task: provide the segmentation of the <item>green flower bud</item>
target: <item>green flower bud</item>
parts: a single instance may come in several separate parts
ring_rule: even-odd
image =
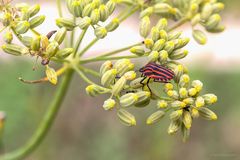
[[[224,5],[223,3],[220,2],[212,4],[213,13],[217,13],[223,10],[225,6]]]
[[[90,16],[90,15],[93,10],[94,9],[92,4],[87,4],[84,8],[82,12],[82,17],[85,17]]]
[[[154,44],[154,45],[152,49],[154,51],[159,51],[163,49],[165,44],[165,40],[164,39],[161,39],[157,40]]]
[[[123,109],[119,109],[121,110],[118,110],[117,115],[122,123],[127,126],[135,126],[136,124],[136,120],[134,116],[130,113],[127,111]]]
[[[191,20],[191,24],[192,26],[196,26],[201,20],[201,18],[200,14],[196,14]]]
[[[216,28],[219,24],[221,22],[221,18],[219,14],[214,14],[210,16],[208,20],[207,20],[205,25],[206,29],[210,30]]]
[[[178,121],[171,121],[171,122],[168,128],[168,134],[172,135],[176,133],[179,129],[181,125],[180,121],[176,120]]]
[[[119,19],[118,18],[114,18],[107,26],[106,24],[106,28],[108,32],[111,32],[118,28],[119,24]]]
[[[186,88],[180,88],[179,90],[179,94],[181,98],[187,98],[188,94],[188,92]]]
[[[56,25],[60,28],[65,27],[68,31],[72,31],[75,27],[76,26],[74,22],[70,19],[64,18],[60,18],[56,19]]]
[[[185,38],[181,39],[177,39],[173,41],[175,46],[174,50],[175,48],[175,50],[178,49],[182,48],[188,44],[190,40],[189,38]]]
[[[119,76],[121,76],[125,74],[127,72],[133,69],[134,68],[134,64],[132,63],[131,62],[129,59],[120,59],[122,60],[118,60],[114,65],[113,68],[117,69],[117,72]]]
[[[28,8],[24,8],[21,10],[21,14],[20,19],[22,21],[28,21],[30,17],[29,15]]]
[[[104,101],[103,108],[106,110],[111,110],[115,107],[116,101],[115,100],[110,98],[111,99],[106,99],[108,100]]]
[[[148,36],[150,29],[150,18],[147,16],[146,16],[142,18],[140,22],[140,29],[139,32],[140,30],[140,35],[145,38]]]
[[[211,29],[207,29],[208,32],[215,33],[223,32],[225,30],[225,26],[221,25],[220,25],[216,27]]]
[[[40,5],[36,4],[38,5],[31,6],[28,10],[28,13],[30,17],[32,17],[36,15],[40,10]]]
[[[134,71],[129,71],[125,73],[124,76],[127,80],[134,80],[136,77],[136,72]]]
[[[143,84],[139,83],[142,81],[143,77],[140,77],[130,82],[130,87],[133,89],[137,89],[143,87]]]
[[[50,42],[49,41],[48,37],[44,35],[41,35],[41,40],[40,44],[42,49],[46,49]]]
[[[191,116],[194,118],[198,118],[199,116],[199,111],[197,109],[193,108],[191,110]]]
[[[104,22],[105,21],[106,21],[109,16],[109,12],[107,7],[106,6],[102,4],[102,6],[101,4],[99,8],[100,16],[100,21]]]
[[[197,91],[198,92],[200,92],[202,90],[203,84],[200,80],[196,80],[192,81],[192,82],[191,86],[195,88]]]
[[[200,108],[204,106],[205,104],[204,98],[200,96],[196,98],[195,104],[196,108]]]
[[[40,36],[35,36],[32,41],[31,44],[31,50],[36,51],[38,51],[39,50],[41,45],[40,46],[41,38]]]
[[[190,80],[190,79],[189,75],[185,74],[184,74],[180,77],[179,84],[177,84],[181,87],[188,87]]]
[[[186,104],[184,102],[180,101],[175,101],[171,103],[170,106],[174,108],[182,108],[186,107]]]
[[[4,26],[9,26],[12,20],[12,15],[8,12],[7,12],[3,14],[1,18],[1,21]]]
[[[67,29],[64,27],[63,27],[59,30],[58,30],[55,36],[54,40],[57,42],[58,42],[59,45],[62,43],[67,33]]]
[[[57,51],[56,56],[58,58],[62,59],[66,58],[74,52],[74,49],[72,48],[65,48],[61,50],[59,50]]]
[[[143,56],[145,53],[145,51],[143,47],[141,46],[135,46],[131,48],[130,51],[130,52],[139,56]]]
[[[112,89],[112,94],[115,96],[117,96],[122,90],[126,84],[127,81],[125,77],[124,76],[120,78],[114,85]]]
[[[99,86],[95,85],[90,85],[86,87],[86,93],[91,96],[94,97],[98,95],[99,94],[105,93],[107,91],[105,89]]]
[[[147,124],[149,125],[154,124],[160,120],[160,119],[164,117],[165,113],[164,111],[159,111],[161,110],[157,111],[152,114],[147,118],[146,123]]]
[[[79,22],[78,26],[83,30],[87,28],[91,25],[91,18],[87,17],[83,17],[85,18],[82,18]]]
[[[168,106],[168,105],[167,101],[163,100],[159,100],[157,103],[157,108],[167,108]]]
[[[20,11],[28,9],[31,7],[26,3],[17,3],[16,5],[15,3],[15,7],[18,11],[22,12]]]
[[[164,50],[161,50],[159,53],[159,60],[161,63],[165,63],[168,59],[168,52]]]
[[[128,93],[120,97],[119,102],[120,100],[120,105],[123,107],[129,107],[135,104],[138,100],[138,96],[134,93]]]
[[[186,50],[176,50],[172,52],[169,56],[169,58],[173,60],[177,60],[182,59],[188,55],[188,51]]]
[[[150,102],[150,98],[151,94],[152,93],[144,91],[140,91],[135,93],[137,95],[138,99],[136,103],[135,104],[136,107],[143,107],[147,106]]]
[[[173,14],[174,18],[174,19],[179,20],[183,17],[183,13],[177,8],[172,8],[172,10],[171,8],[169,12],[172,14]]]
[[[168,35],[166,31],[164,30],[160,30],[159,32],[160,38],[165,40],[168,41]]]
[[[199,9],[199,5],[196,3],[192,3],[190,7],[191,14],[193,15],[197,14]]]
[[[171,54],[174,49],[175,45],[173,41],[169,41],[167,42],[166,43],[164,47],[165,52],[166,50],[171,56],[170,52]]]
[[[190,129],[188,129],[185,127],[184,126],[183,124],[181,128],[182,134],[183,139],[182,137],[184,143],[185,142],[186,142],[190,135]]]
[[[43,15],[39,16],[33,18],[29,21],[30,25],[30,28],[34,28],[40,25],[44,22],[45,18],[45,16]]]
[[[153,47],[154,43],[155,42],[151,39],[146,39],[145,38],[144,43],[146,47],[146,48],[151,49]]]
[[[45,72],[48,79],[50,83],[54,84],[55,86],[57,84],[58,80],[57,74],[55,70],[54,69],[49,67],[48,65]]]
[[[15,30],[18,34],[22,34],[26,33],[29,29],[30,27],[30,23],[27,21],[21,21],[19,22],[18,22],[15,28]]]
[[[170,83],[166,83],[164,86],[165,92],[170,91],[168,90],[173,90],[174,87],[173,84]]]
[[[198,110],[201,117],[202,117],[207,120],[217,120],[217,116],[214,112],[209,109],[205,107],[201,107],[203,108],[199,108],[199,110]]]
[[[59,45],[56,41],[53,41],[47,46],[46,50],[45,55],[50,58],[51,57],[55,56],[57,52],[59,49]]]
[[[11,32],[7,31],[4,35],[3,38],[6,43],[10,44],[12,42],[13,38],[13,36]]]
[[[183,114],[183,123],[187,129],[190,129],[191,128],[192,120],[191,114],[187,111],[184,111]]]
[[[72,4],[71,2],[71,8],[70,6],[73,15],[76,17],[81,17],[84,6],[82,2],[83,1],[73,0]]]
[[[217,96],[213,94],[206,94],[202,96],[204,100],[204,101],[207,105],[211,105],[217,102]]]
[[[108,8],[109,15],[111,15],[115,9],[116,7],[116,2],[113,0],[109,0],[106,4],[107,10]]]
[[[166,18],[163,18],[159,20],[156,26],[158,29],[159,30],[166,30],[168,25],[168,22]]]
[[[206,20],[207,19],[212,15],[213,9],[212,5],[209,3],[207,3],[203,6],[201,14],[201,19]]]
[[[194,103],[194,98],[190,97],[188,98],[183,99],[183,102],[187,105],[193,105]]]
[[[177,91],[173,90],[169,90],[168,92],[167,90],[167,95],[172,98],[177,99],[179,98],[179,95]]]
[[[148,60],[151,62],[156,62],[158,60],[159,56],[159,52],[155,51],[152,51],[148,56]]]
[[[196,89],[194,88],[190,88],[188,91],[189,96],[193,97],[198,93]]]
[[[151,39],[156,42],[160,37],[158,28],[154,26],[155,27],[152,27],[151,31],[150,35],[151,33]]]
[[[181,36],[182,32],[174,32],[169,34],[168,35],[168,40],[173,40],[177,39]]]
[[[73,5],[72,4],[74,0],[66,0],[67,6],[68,11],[72,14],[74,14],[73,11],[74,13]]]
[[[177,82],[179,82],[180,78],[183,74],[184,73],[184,69],[183,65],[177,65],[174,70],[175,76],[174,80]]]
[[[112,69],[107,71],[103,74],[103,75],[101,79],[101,84],[104,86],[108,87],[113,84],[113,83],[115,79],[117,74],[117,70],[116,69]]]
[[[100,39],[102,39],[107,36],[107,32],[108,33],[106,28],[104,27],[99,27],[95,28],[95,36]]]
[[[175,121],[179,119],[183,114],[183,110],[181,109],[179,110],[173,111],[170,115],[170,119],[173,121]]]
[[[140,19],[141,19],[146,16],[149,16],[147,17],[151,16],[154,10],[154,8],[153,7],[149,7],[144,10],[140,12]]]
[[[27,53],[28,53],[28,48],[23,47],[16,44],[5,44],[1,46],[2,50],[7,53],[12,55],[19,56],[23,55]]]
[[[100,68],[100,74],[101,76],[109,70],[112,69],[113,65],[111,61],[107,61],[103,63]]]
[[[207,40],[207,38],[205,34],[200,30],[193,30],[192,34],[194,39],[195,39],[195,41],[202,45],[206,44]]]
[[[154,5],[154,13],[159,14],[165,14],[170,13],[170,12],[172,8],[169,4],[165,3],[158,3]]]
[[[28,36],[23,36],[25,37],[21,37],[21,41],[25,46],[30,48],[33,40],[33,38]]]
[[[100,14],[98,9],[94,9],[91,13],[90,20],[91,18],[91,24],[93,24],[93,25],[98,23],[100,19]]]

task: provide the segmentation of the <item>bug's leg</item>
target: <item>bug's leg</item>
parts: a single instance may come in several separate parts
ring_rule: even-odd
[[[142,82],[148,77],[144,77],[140,82],[140,84],[142,84],[144,88],[144,83]]]
[[[149,83],[149,82],[151,78],[148,79],[146,84],[150,92],[151,94],[152,92],[150,88]]]

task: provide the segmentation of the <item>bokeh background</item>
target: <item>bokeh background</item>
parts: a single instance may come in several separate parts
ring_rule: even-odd
[[[240,31],[240,0],[225,0],[226,8],[222,15],[227,28],[225,32],[220,34],[209,34],[208,44],[204,46],[200,46],[193,41],[188,46],[190,53],[184,62],[189,68],[192,79],[201,79],[204,83],[204,90],[215,93],[218,96],[219,102],[211,108],[218,114],[219,119],[214,122],[206,121],[202,119],[195,120],[191,131],[191,136],[188,142],[183,143],[179,134],[175,136],[169,136],[166,131],[169,124],[168,118],[153,126],[148,126],[144,125],[146,117],[150,114],[149,108],[154,109],[154,104],[145,109],[134,111],[139,124],[135,127],[129,128],[122,125],[117,118],[115,112],[104,112],[101,106],[105,97],[92,98],[87,96],[84,91],[86,84],[76,75],[66,98],[58,116],[53,126],[48,135],[39,148],[28,157],[27,160],[138,160],[174,160],[178,159],[193,160],[240,160],[240,57],[240,45],[239,41]],[[18,81],[18,77],[23,77],[27,79],[37,79],[43,76],[44,72],[40,65],[36,71],[31,71],[34,64],[34,59],[27,59],[24,57],[17,58],[4,54],[0,50],[0,111],[5,111],[7,115],[4,132],[1,138],[1,153],[13,150],[19,147],[27,141],[31,136],[41,120],[51,99],[56,87],[49,84],[26,85]],[[110,35],[106,40],[99,43],[90,52],[92,55],[135,42],[139,40],[137,15],[134,15],[121,26],[117,32]],[[45,33],[55,28],[53,19],[57,17],[57,11],[54,2],[50,1],[27,1],[32,4],[39,3],[42,5],[42,13],[47,15],[47,22],[41,30]],[[187,24],[177,30],[183,30],[186,36],[191,36],[191,30]],[[84,41],[91,40],[91,35]],[[88,66],[94,68],[95,64]]]

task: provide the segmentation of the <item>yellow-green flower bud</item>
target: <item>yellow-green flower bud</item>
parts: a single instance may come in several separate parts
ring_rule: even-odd
[[[148,60],[151,62],[156,62],[158,60],[159,56],[159,52],[157,51],[152,51],[148,56]]]
[[[225,26],[221,25],[220,25],[216,27],[211,29],[207,29],[208,32],[215,33],[223,32],[225,30]]]
[[[166,18],[163,18],[159,20],[156,26],[158,29],[159,30],[166,30],[168,25],[168,22]]]
[[[182,32],[174,32],[169,34],[168,35],[168,40],[173,40],[177,39],[181,36]]]
[[[147,106],[150,102],[150,99],[151,93],[146,91],[141,91],[134,93],[137,95],[138,99],[136,103],[134,105],[137,107],[143,107]]]
[[[98,9],[94,9],[91,13],[90,20],[91,18],[91,24],[93,24],[93,25],[98,23],[100,19],[100,13]]]
[[[217,13],[223,10],[224,8],[224,4],[220,2],[212,4],[213,13]]]
[[[129,107],[135,104],[138,100],[138,96],[134,93],[128,93],[120,97],[119,101],[121,106],[124,107]]]
[[[142,81],[143,77],[140,77],[130,82],[130,87],[133,89],[137,89],[143,87],[143,84],[139,83]]]
[[[199,9],[199,5],[196,3],[192,3],[190,7],[191,14],[193,15],[197,14]]]
[[[107,36],[108,31],[107,30],[105,27],[98,27],[96,28],[95,29],[95,36],[100,39],[102,39]]]
[[[13,38],[13,36],[11,32],[9,31],[8,31],[4,34],[3,38],[6,43],[10,44],[12,42]]]
[[[168,105],[167,101],[163,100],[159,100],[157,103],[157,108],[167,108],[168,106]]]
[[[183,101],[186,105],[190,105],[194,104],[194,98],[190,97],[188,98],[183,99]]]
[[[112,89],[112,94],[115,96],[117,96],[122,90],[126,84],[127,81],[125,77],[124,76],[120,78],[114,85]]]
[[[70,7],[72,12],[75,17],[79,17],[83,14],[82,13],[84,6],[82,2],[83,1],[73,0],[73,2],[72,2]]]
[[[170,106],[174,108],[182,108],[186,107],[186,104],[184,102],[180,101],[175,101],[171,103]]]
[[[131,48],[130,51],[130,52],[139,56],[143,56],[145,53],[145,51],[143,47],[141,46],[135,46]]]
[[[187,111],[184,111],[183,114],[183,123],[187,129],[190,129],[191,128],[192,120],[191,114]]]
[[[154,10],[154,8],[153,7],[149,7],[140,12],[140,19],[141,19],[146,16],[151,16]]]
[[[213,104],[217,102],[217,96],[213,94],[206,94],[202,96],[206,104],[209,105]]]
[[[85,88],[87,89],[85,89],[87,94],[93,97],[97,96],[97,95],[105,92],[107,91],[103,88],[99,86],[95,85],[90,85]]]
[[[125,74],[127,72],[133,69],[134,68],[134,64],[132,63],[131,62],[129,59],[120,59],[122,60],[118,60],[114,65],[113,68],[117,69],[117,72],[119,76],[121,76]]]
[[[166,92],[168,96],[172,98],[177,99],[179,98],[179,95],[177,91],[173,90],[170,90]]]
[[[29,16],[32,17],[36,15],[40,10],[40,6],[38,3],[37,5],[31,6],[28,10]]]
[[[203,87],[203,83],[199,80],[196,80],[192,81],[192,82],[191,86],[193,87],[198,91],[196,92],[200,92],[201,91]]]
[[[120,120],[124,125],[129,126],[135,126],[136,124],[136,120],[134,116],[135,115],[133,115],[124,109],[119,109],[121,110],[118,110],[117,114]]]
[[[1,21],[4,26],[9,26],[12,20],[12,15],[8,12],[7,12],[3,14],[1,18]]]
[[[53,41],[47,46],[46,50],[45,55],[50,58],[51,57],[55,56],[57,52],[59,49],[59,45],[56,41]]]
[[[31,50],[36,51],[38,51],[40,49],[41,43],[41,37],[39,36],[35,36],[32,41],[31,44]]]
[[[29,21],[30,25],[30,28],[34,28],[40,25],[44,22],[45,18],[45,16],[43,15],[39,16],[33,18]]]
[[[28,8],[24,8],[21,10],[21,14],[20,19],[22,21],[28,21],[30,17],[29,15]]]
[[[175,121],[179,119],[182,115],[183,114],[183,110],[181,109],[179,110],[173,111],[170,115],[170,119],[173,121]]]
[[[88,5],[84,6],[84,8],[82,12],[82,17],[85,17],[90,16],[90,15],[93,10],[94,9],[92,4],[86,4]]]
[[[160,30],[159,33],[160,38],[165,40],[168,41],[168,35],[166,31],[164,30]]]
[[[191,24],[192,26],[196,26],[201,20],[201,18],[200,14],[196,14],[191,20]]]
[[[173,84],[169,83],[166,83],[164,87],[165,91],[166,92],[170,90],[173,90],[174,87]]]
[[[101,1],[99,0],[93,0],[91,3],[91,4],[93,8],[94,9],[99,7],[101,3]]]
[[[66,58],[74,52],[74,49],[72,48],[65,48],[61,50],[59,50],[57,51],[56,56],[58,58],[62,59]]]
[[[107,61],[103,63],[100,68],[100,74],[101,76],[109,70],[112,69],[113,65],[111,61]]]
[[[168,134],[172,135],[176,133],[179,129],[181,125],[180,121],[176,120],[178,121],[171,121],[171,122],[168,128]]]
[[[1,46],[2,50],[7,53],[12,55],[19,56],[23,55],[27,53],[28,53],[28,49],[24,47],[20,46],[16,44],[5,44]]]
[[[179,20],[183,17],[183,13],[177,8],[172,8],[172,10],[171,8],[169,12],[172,14],[173,14],[174,18],[174,19]]]
[[[101,79],[101,84],[104,86],[108,87],[113,84],[117,74],[117,70],[116,69],[112,69],[107,71],[103,74],[103,75]]]
[[[109,0],[106,4],[107,9],[108,7],[109,15],[111,15],[112,14],[116,7],[116,2],[113,0]]]
[[[157,111],[152,114],[147,118],[146,123],[147,124],[149,125],[154,124],[160,120],[160,119],[164,117],[165,113],[164,111],[159,111],[161,110]]]
[[[142,18],[140,22],[140,27],[139,32],[140,30],[140,35],[145,38],[148,36],[150,30],[150,26],[151,22],[150,24],[150,18],[147,16],[146,16]]]
[[[76,26],[74,22],[70,19],[64,18],[60,18],[56,19],[56,25],[60,28],[65,27],[68,31],[72,31],[75,27]]]
[[[154,13],[159,14],[165,14],[170,13],[170,12],[172,8],[169,4],[165,3],[158,3],[154,5]]]
[[[195,104],[196,108],[200,108],[204,106],[205,105],[205,101],[204,101],[203,97],[200,96],[196,98]]]
[[[49,81],[50,82],[55,85],[57,84],[58,80],[57,74],[55,70],[54,69],[49,67],[48,65],[45,72],[47,77]]]
[[[191,110],[191,116],[194,118],[198,118],[199,116],[199,111],[197,109],[193,108]]]
[[[165,44],[165,40],[164,39],[160,39],[155,42],[153,47],[152,48],[153,51],[158,51],[162,50]]]
[[[180,78],[183,74],[184,73],[184,69],[183,65],[177,65],[174,70],[175,76],[174,80],[177,82],[179,82]]]
[[[110,98],[110,99],[105,100],[103,106],[104,109],[107,110],[111,110],[115,107],[116,101],[115,100]]]
[[[111,32],[118,28],[119,24],[119,19],[118,18],[114,18],[107,26],[106,24],[106,28],[108,32]]]
[[[82,18],[79,22],[78,26],[82,29],[84,30],[84,29],[88,28],[91,24],[91,18],[87,17],[83,17],[85,18]],[[98,26],[98,28],[99,28],[99,27]]]
[[[125,73],[124,76],[127,80],[134,80],[136,77],[136,72],[134,71],[129,71]]]
[[[23,36],[25,37],[21,37],[21,41],[25,46],[30,48],[33,40],[33,38],[28,36]]]
[[[180,88],[179,90],[179,94],[181,98],[187,98],[188,94],[188,92],[186,88]]]
[[[15,7],[18,11],[22,12],[20,11],[28,9],[31,7],[26,3],[17,3],[16,5],[15,3]]]
[[[190,129],[188,129],[183,125],[181,126],[182,136],[183,142],[186,142],[190,135]]]
[[[15,30],[18,34],[22,34],[26,33],[29,29],[30,27],[30,23],[27,21],[21,21],[19,22],[18,22],[15,28]]]
[[[212,14],[213,10],[213,8],[211,4],[209,3],[207,3],[203,6],[201,14],[201,19],[204,20],[208,19]]]
[[[169,56],[169,58],[173,60],[177,60],[182,59],[188,55],[188,50],[176,50],[172,52]]]
[[[188,91],[189,96],[193,97],[198,93],[196,89],[197,88],[190,88]]]
[[[199,110],[198,110],[201,117],[202,117],[207,120],[217,120],[217,116],[214,112],[209,109],[205,107],[201,107],[203,108],[199,108]]]
[[[102,4],[102,6],[101,4],[99,8],[100,16],[100,21],[104,22],[105,21],[106,21],[109,16],[109,12],[107,7],[106,6]]]
[[[189,38],[184,38],[182,39],[177,39],[173,41],[175,46],[174,48],[175,50],[178,49],[182,48],[188,44],[190,40]]]
[[[148,38],[144,40],[144,45],[145,43],[146,48],[151,49],[153,47],[154,43],[155,42],[151,39],[148,39]]]
[[[61,44],[66,36],[67,32],[67,29],[64,27],[63,27],[59,30],[58,30],[55,36],[54,40],[57,42],[58,42],[59,46]]]
[[[150,35],[151,33],[151,39],[156,42],[158,40],[159,40],[160,37],[158,28],[155,26],[153,27],[152,27],[151,31]]]
[[[164,47],[164,51],[165,49],[171,56],[171,54],[174,49],[175,45],[173,41],[170,41],[166,42],[166,43]]]
[[[213,29],[217,27],[221,21],[221,18],[219,14],[215,14],[211,15],[205,24],[206,29],[209,30]]]
[[[41,35],[41,41],[40,42],[41,48],[45,50],[49,44],[50,43],[48,37],[44,35]]]
[[[165,63],[168,59],[168,52],[164,50],[161,50],[159,53],[159,60],[161,63]]]
[[[189,75],[185,74],[184,74],[180,77],[179,84],[177,84],[181,87],[188,87],[190,80],[190,79]]]

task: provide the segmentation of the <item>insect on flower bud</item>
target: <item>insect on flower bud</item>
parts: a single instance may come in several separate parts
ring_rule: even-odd
[[[82,29],[84,29],[88,28],[91,24],[91,18],[87,17],[83,17],[85,18],[82,18],[79,22],[78,26]],[[99,28],[99,27],[98,26],[98,28]]]
[[[172,135],[176,133],[179,129],[181,125],[180,121],[176,120],[177,121],[171,121],[171,122],[168,128],[168,134]]]
[[[91,24],[93,24],[93,25],[98,23],[100,19],[100,14],[98,9],[94,9],[91,13],[90,20],[91,18]]]
[[[56,41],[52,41],[47,47],[46,50],[45,55],[50,58],[56,55],[56,54],[59,49],[59,45]]]
[[[56,25],[60,28],[65,27],[68,31],[72,31],[75,27],[76,26],[74,22],[72,20],[65,18],[60,18],[56,19]]]
[[[28,13],[30,17],[32,17],[36,15],[40,10],[40,5],[36,4],[38,5],[31,6],[28,10]]]
[[[164,50],[163,50],[159,52],[159,61],[162,63],[166,62],[168,59],[168,52]]]
[[[34,28],[40,25],[44,22],[45,18],[45,16],[43,15],[39,16],[33,18],[29,21],[30,25],[30,28]]]
[[[155,42],[151,39],[148,39],[148,38],[144,40],[144,45],[145,43],[146,48],[151,49],[153,47],[154,43]]]
[[[13,38],[13,36],[11,32],[9,31],[8,31],[4,34],[3,38],[6,43],[10,44],[12,42]]]
[[[179,110],[173,111],[170,115],[170,119],[173,121],[175,121],[179,119],[182,115],[183,114],[183,110],[181,109]]]
[[[54,40],[57,42],[58,42],[59,45],[62,43],[66,35],[67,31],[68,30],[64,27],[63,27],[59,30],[58,30],[55,36]]]
[[[121,106],[124,107],[129,107],[135,104],[138,100],[138,96],[134,93],[128,93],[120,97],[119,101]]]
[[[201,19],[204,20],[208,19],[211,15],[213,11],[213,8],[211,4],[209,3],[207,3],[203,6],[201,14]]]
[[[106,6],[109,12],[109,15],[111,15],[115,9],[116,7],[116,2],[113,0],[109,0],[106,4]]]
[[[169,56],[169,58],[173,60],[177,60],[182,59],[188,55],[188,50],[175,50],[177,51],[173,51]]]
[[[136,124],[136,120],[134,116],[135,115],[133,115],[124,109],[120,109],[119,111],[118,109],[117,115],[122,123],[127,126],[135,126]]]
[[[180,88],[181,87],[186,87],[184,88],[188,87],[190,80],[190,79],[189,75],[185,74],[183,74],[180,78],[179,83]]]
[[[131,62],[129,59],[120,59],[122,60],[118,60],[114,65],[113,68],[117,69],[117,72],[119,76],[121,76],[125,74],[127,72],[133,69],[134,68],[134,64],[132,63]]]
[[[176,108],[182,108],[186,107],[186,104],[184,102],[180,101],[177,100],[177,101],[172,102],[170,105],[171,107]]]
[[[167,101],[163,100],[159,100],[157,103],[157,108],[167,108],[168,106],[168,105]]]
[[[130,52],[139,56],[143,56],[145,53],[145,51],[143,47],[141,46],[135,46],[131,48],[130,51]]]
[[[103,106],[104,109],[107,110],[111,110],[115,107],[116,101],[115,100],[110,98],[110,99],[105,100]]]
[[[147,16],[146,16],[142,18],[140,22],[140,27],[139,32],[140,30],[140,35],[145,38],[148,36],[150,29],[150,18]]]
[[[205,105],[205,101],[204,101],[203,97],[200,96],[196,98],[195,104],[196,108],[200,108],[204,106]]]
[[[31,50],[36,51],[38,51],[40,49],[41,43],[40,45],[41,41],[41,36],[35,36],[32,41],[31,44]]]
[[[56,57],[62,59],[66,58],[74,52],[74,49],[72,48],[63,48],[65,49],[58,50],[56,54]]]
[[[153,7],[149,7],[144,10],[140,12],[140,19],[141,19],[146,16],[149,16],[147,17],[151,16],[154,10],[154,8]]]
[[[2,50],[7,53],[15,56],[20,56],[25,54],[28,53],[28,48],[23,47],[16,44],[5,44],[1,46]]]
[[[214,14],[210,16],[205,25],[206,29],[209,30],[213,29],[217,27],[221,21],[221,16],[218,14]]]
[[[149,125],[154,124],[159,121],[160,121],[160,119],[164,117],[165,113],[164,111],[159,111],[161,110],[157,111],[152,114],[147,118],[146,123],[147,124]]]
[[[159,30],[166,30],[168,25],[168,22],[166,18],[163,18],[159,20],[156,26],[158,29]]]
[[[122,90],[126,84],[127,81],[125,77],[124,76],[120,78],[114,85],[112,89],[112,94],[115,96],[117,96]]]
[[[166,41],[164,39],[161,39],[157,40],[154,44],[154,45],[152,49],[154,51],[158,51],[162,50],[164,46]]]
[[[205,107],[201,107],[203,108],[199,108],[199,110],[198,110],[201,117],[202,117],[207,120],[217,120],[217,116],[214,112],[209,109]]]
[[[118,18],[114,18],[107,26],[106,24],[106,28],[108,32],[111,32],[118,28],[119,24],[119,19]]]
[[[107,61],[103,63],[100,68],[100,74],[101,76],[106,72],[111,69],[112,69],[113,65],[111,61]]]
[[[46,71],[45,72],[47,77],[49,81],[50,82],[55,85],[56,85],[58,80],[56,71],[52,68],[50,68],[47,64]]]
[[[192,120],[191,114],[187,111],[184,111],[183,114],[183,123],[187,129],[190,129],[191,128]]]
[[[191,116],[194,118],[198,118],[199,116],[199,111],[197,109],[193,108],[192,108],[191,112]]]
[[[103,75],[101,79],[101,84],[104,86],[108,87],[113,84],[113,83],[115,79],[117,74],[117,70],[116,69],[112,69],[107,71],[103,74]]]
[[[19,22],[18,22],[15,28],[15,30],[18,34],[22,34],[26,33],[29,29],[30,27],[30,23],[27,21],[21,21]]]
[[[199,80],[196,80],[192,81],[192,82],[191,86],[193,87],[198,91],[196,92],[200,92],[201,91],[203,87],[203,83]]]
[[[150,102],[150,99],[151,93],[146,91],[138,91],[140,92],[134,93],[137,95],[138,99],[136,103],[135,102],[135,107],[143,107],[147,106]]]
[[[101,4],[99,8],[100,16],[100,21],[104,22],[105,21],[106,21],[109,16],[109,12],[107,7],[106,6],[102,4],[102,6]]]
[[[217,96],[213,94],[206,94],[202,96],[206,104],[209,105],[213,104],[217,102]]]
[[[102,39],[107,36],[108,31],[107,30],[105,27],[98,27],[96,28],[95,29],[95,36],[100,39]]]
[[[125,73],[124,76],[127,80],[134,80],[136,77],[136,72],[134,71],[129,71]]]

